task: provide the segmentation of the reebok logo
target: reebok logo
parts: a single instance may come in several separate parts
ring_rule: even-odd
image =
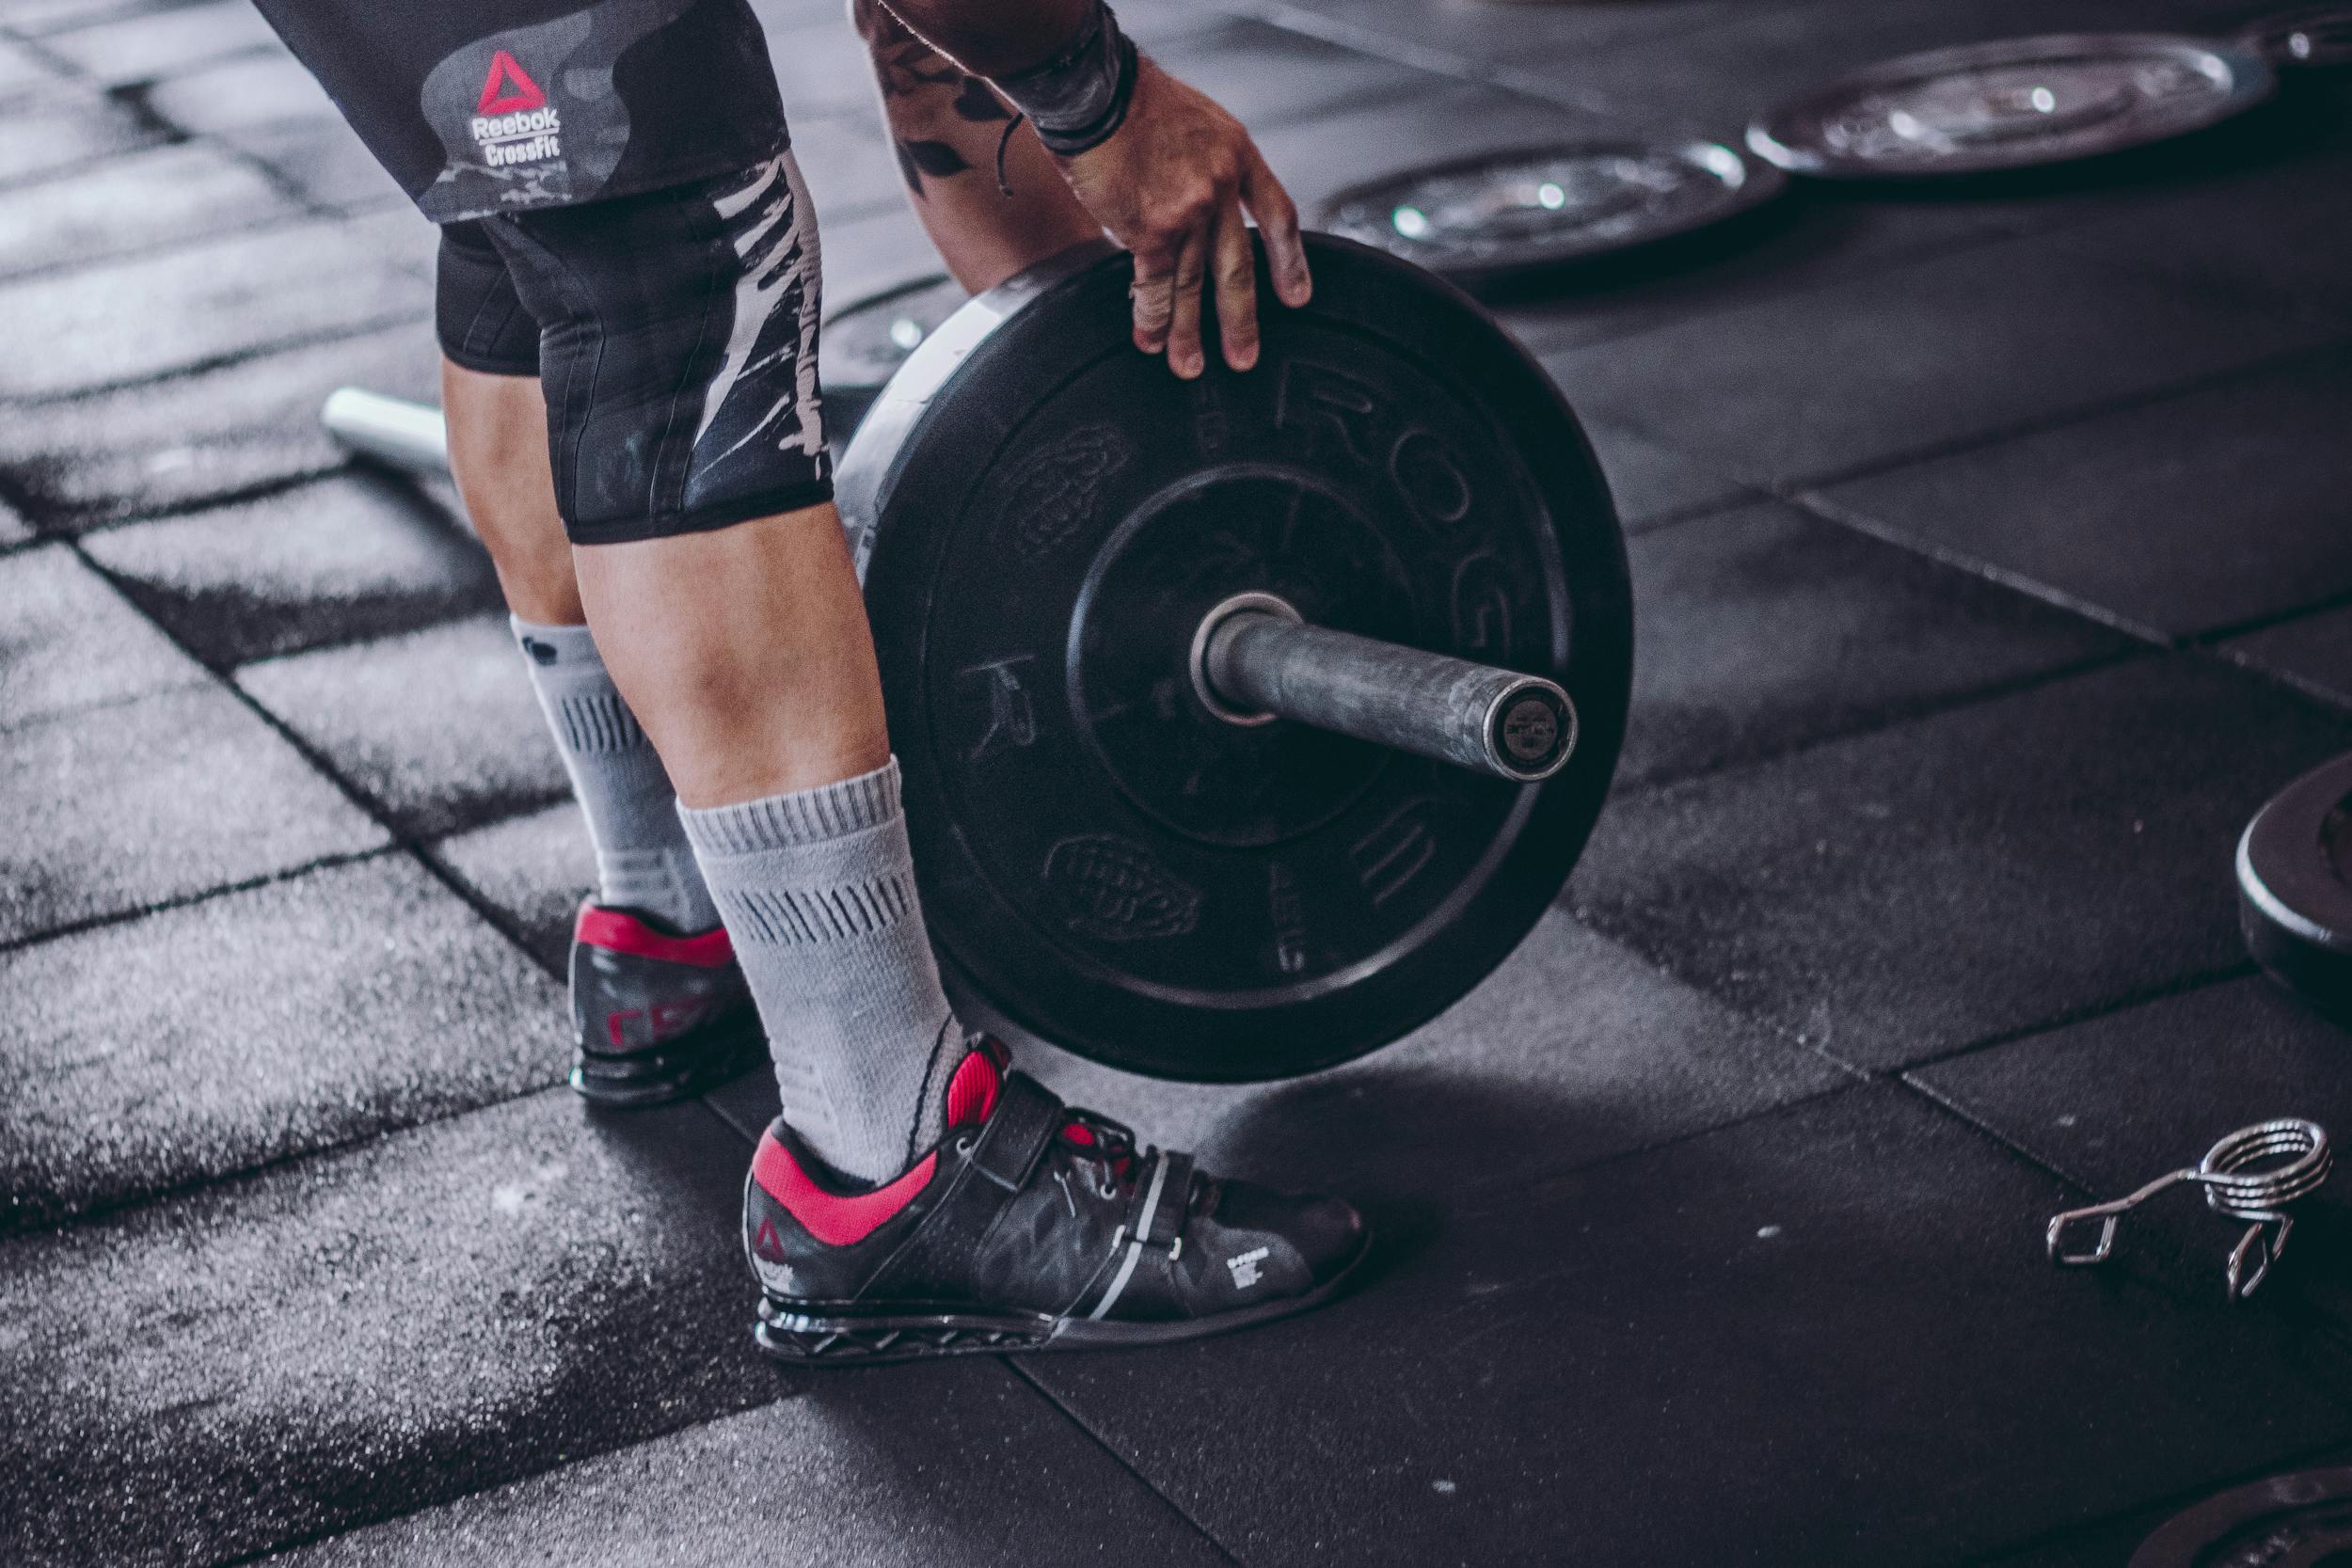
[[[1248,1290],[1261,1282],[1261,1264],[1269,1255],[1269,1247],[1263,1245],[1227,1259],[1226,1263],[1236,1290]]]
[[[771,1218],[763,1218],[755,1238],[754,1249],[757,1256],[770,1261],[781,1263],[785,1261],[784,1251]]]
[[[484,116],[497,116],[540,108],[546,103],[545,94],[507,51],[501,49],[495,52],[479,101],[477,113]]]
[[[497,168],[546,162],[562,158],[560,113],[510,53],[502,49],[495,51],[469,129],[487,166]]]

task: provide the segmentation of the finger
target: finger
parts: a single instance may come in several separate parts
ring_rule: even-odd
[[[1173,309],[1174,257],[1167,253],[1139,251],[1135,254],[1135,277],[1130,289],[1134,340],[1137,348],[1147,353],[1159,353],[1167,343]]]
[[[1247,371],[1256,363],[1258,353],[1255,250],[1238,203],[1230,201],[1216,222],[1214,243],[1216,299],[1225,362],[1236,371]]]
[[[1170,290],[1170,311],[1166,339],[1169,366],[1181,378],[1190,379],[1200,374],[1205,366],[1201,343],[1201,302],[1208,247],[1208,229],[1203,225],[1187,235],[1179,253]]]
[[[1299,230],[1297,211],[1290,196],[1264,161],[1253,148],[1243,182],[1243,198],[1264,241],[1275,292],[1284,304],[1294,307],[1304,306],[1311,296],[1311,277]]]

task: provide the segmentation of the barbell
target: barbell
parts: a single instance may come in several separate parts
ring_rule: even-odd
[[[1181,382],[1128,341],[1130,261],[1107,243],[1078,246],[970,301],[919,346],[882,391],[839,464],[836,495],[865,586],[932,943],[966,1018],[1156,1076],[1219,1082],[1287,1077],[1361,1055],[1436,1016],[1502,961],[1555,898],[1597,819],[1615,764],[1630,684],[1631,610],[1622,541],[1602,475],[1572,414],[1539,367],[1466,294],[1405,262],[1344,240],[1310,236],[1316,294],[1296,310],[1263,298],[1260,364]],[[446,469],[434,411],[345,388],[327,402],[328,428],[353,447],[414,471]]]

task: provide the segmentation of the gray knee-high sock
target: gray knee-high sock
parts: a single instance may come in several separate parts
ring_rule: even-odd
[[[586,626],[540,626],[515,617],[511,622],[587,823],[597,858],[600,903],[642,911],[683,933],[705,932],[720,922],[676,811],[675,794],[662,764],[617,690]]]
[[[945,996],[920,912],[895,758],[880,770],[818,788],[707,809],[679,808],[772,1045],[785,1118],[828,1164],[850,1178],[871,1182],[898,1176],[941,1135],[947,1075],[965,1052],[964,1037]]]

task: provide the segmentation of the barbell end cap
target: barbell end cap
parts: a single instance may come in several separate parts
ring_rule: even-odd
[[[1573,753],[1580,730],[1574,703],[1564,689],[1549,680],[1530,676],[1503,689],[1489,706],[1486,727],[1486,746],[1493,768],[1506,777],[1520,783],[1539,783],[1560,772]]]

